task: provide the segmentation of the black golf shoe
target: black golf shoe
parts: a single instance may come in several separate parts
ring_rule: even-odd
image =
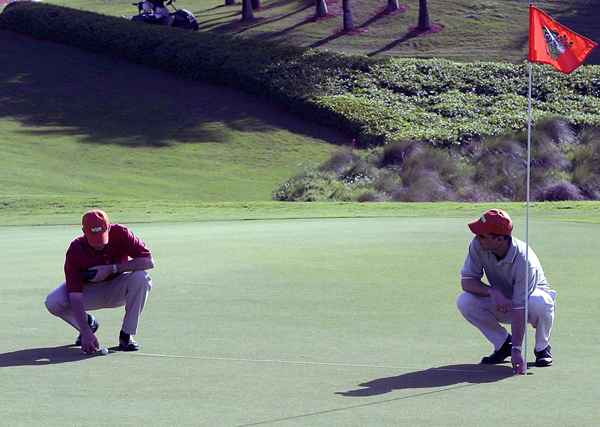
[[[91,329],[94,334],[97,331],[99,327],[99,323],[96,318],[92,315],[88,313],[87,316],[87,322]],[[77,346],[81,346],[81,335],[80,333],[76,339],[75,344]]]
[[[540,367],[544,367],[549,366],[552,364],[553,360],[551,351],[551,347],[549,344],[546,348],[540,351],[534,351],[536,357],[535,366]]]
[[[506,340],[502,346],[498,350],[494,351],[491,355],[483,357],[480,363],[483,364],[496,364],[504,362],[506,358],[511,356],[512,346],[512,338],[510,334],[509,334]]]
[[[132,338],[130,334],[126,334],[125,332],[121,331],[119,337],[119,349],[122,351],[135,351],[139,350],[140,347],[138,343]]]

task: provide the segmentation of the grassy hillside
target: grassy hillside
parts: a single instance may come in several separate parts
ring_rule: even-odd
[[[340,135],[287,114],[263,102],[228,89],[175,79],[170,75],[99,55],[88,54],[63,46],[34,40],[3,31],[0,37],[0,149],[0,198],[5,208],[30,199],[34,205],[40,197],[50,197],[58,203],[68,203],[68,198],[125,200],[220,201],[246,201],[269,200],[274,187],[289,177],[291,173],[326,158],[335,145],[346,141]]]
[[[241,10],[241,0],[232,6],[224,6],[224,0],[178,0],[179,7],[191,10],[198,16],[203,31],[225,32],[262,40],[274,40],[293,44],[374,56],[389,55],[407,57],[439,57],[464,61],[498,61],[521,62],[526,56],[528,29],[528,3],[521,0],[505,0],[501,2],[490,0],[429,0],[430,21],[442,27],[442,31],[429,34],[416,35],[410,30],[417,24],[418,0],[399,0],[405,9],[392,15],[383,13],[388,0],[352,0],[354,18],[358,31],[352,35],[342,34],[341,0],[328,0],[330,17],[314,22],[315,7],[312,0],[262,0],[262,8],[255,12],[256,21],[248,24],[240,24]],[[600,40],[600,11],[591,0],[546,0],[535,2],[538,6],[545,9],[564,24],[593,39]],[[49,3],[86,9],[117,16],[134,14],[136,10],[129,0],[50,0]],[[600,64],[600,50],[597,49],[587,61],[591,64]]]

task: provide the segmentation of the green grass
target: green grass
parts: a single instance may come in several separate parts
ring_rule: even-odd
[[[593,321],[600,299],[593,279],[598,263],[593,248],[600,237],[598,225],[536,220],[531,223],[530,239],[558,293],[559,308],[553,338],[555,366],[544,369],[531,368],[529,377],[511,377],[508,366],[484,369],[474,364],[491,349],[482,336],[463,320],[453,304],[459,291],[458,276],[470,235],[465,225],[471,214],[454,218],[444,217],[206,222],[195,224],[129,224],[147,241],[156,256],[157,266],[153,273],[154,287],[144,314],[138,339],[143,346],[140,354],[113,354],[106,357],[83,358],[76,348],[61,347],[73,341],[76,332],[44,310],[43,298],[62,278],[63,247],[79,232],[78,226],[0,227],[0,250],[3,255],[3,279],[0,289],[4,304],[0,317],[0,374],[3,390],[3,415],[14,425],[167,425],[194,426],[291,425],[304,426],[463,425],[595,426],[599,375],[592,362],[582,363],[581,358],[598,346],[599,327]],[[98,334],[103,345],[114,346],[123,311],[116,309],[96,312],[102,324]],[[528,396],[541,396],[545,410],[536,410]],[[515,234],[523,236],[523,220],[517,219]]]
[[[167,74],[99,55],[88,54],[60,45],[39,41],[3,31],[0,40],[0,91],[1,95],[0,110],[0,196],[4,205],[45,198],[68,204],[70,199],[92,199],[132,201],[212,202],[269,200],[273,189],[292,174],[326,159],[336,144],[344,143],[346,139],[336,132],[304,121],[255,98],[225,88],[177,79]]]
[[[399,2],[409,7],[406,12],[387,15],[380,13],[387,4],[387,0],[353,0],[354,21],[360,31],[354,35],[344,35],[339,32],[342,26],[341,0],[328,1],[331,17],[317,22],[312,21],[315,12],[313,2],[303,0],[262,0],[262,10],[254,12],[257,20],[250,24],[240,24],[241,3],[231,6],[224,6],[224,0],[180,0],[178,6],[194,12],[200,20],[201,30],[232,33],[252,38],[265,39],[350,53],[412,57],[439,57],[463,61],[497,61],[520,62],[526,58],[528,30],[528,13],[527,4],[520,0],[507,0],[500,2],[489,0],[437,0],[429,2],[431,22],[444,26],[441,32],[413,37],[410,30],[417,24],[418,4],[416,0]],[[600,13],[591,0],[575,0],[567,1],[548,0],[535,3],[546,10],[562,23],[595,40],[600,40],[600,29],[597,25]],[[77,0],[73,1],[50,0],[55,4],[86,9],[112,15],[130,15],[136,12],[128,0],[108,1]],[[591,64],[600,64],[600,51],[595,50],[587,62]]]

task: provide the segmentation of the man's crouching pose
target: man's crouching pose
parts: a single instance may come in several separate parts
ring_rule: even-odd
[[[83,235],[72,241],[67,251],[64,268],[66,281],[47,296],[45,304],[50,313],[61,318],[80,332],[74,345],[80,345],[84,352],[91,353],[99,349],[100,345],[95,333],[99,326],[99,321],[86,311],[125,306],[125,314],[119,336],[119,349],[123,351],[136,351],[140,347],[132,338],[137,332],[139,320],[152,285],[151,279],[145,270],[154,268],[154,261],[151,253],[142,240],[137,237],[125,226],[118,224],[110,224],[108,215],[101,210],[91,210],[84,214],[82,220]]]

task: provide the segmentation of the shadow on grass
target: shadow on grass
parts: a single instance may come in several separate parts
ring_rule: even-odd
[[[211,15],[211,19],[203,19],[199,20],[199,27],[200,29],[209,28],[213,26],[216,26],[221,24],[223,20],[227,18],[231,18],[237,16],[241,16],[241,11],[237,11],[235,12],[226,14],[226,15],[221,16],[217,16]],[[216,23],[214,24],[210,24],[214,22]]]
[[[82,353],[80,348],[72,345],[66,345],[64,346],[26,349],[0,354],[0,368],[6,367],[23,366],[39,366],[75,362],[101,356],[100,354],[93,354],[87,355]]]
[[[289,18],[312,7],[312,4],[306,4],[294,10],[283,15],[272,17],[264,17],[258,16],[253,20],[248,22],[244,22],[240,20],[237,20],[225,23],[219,26],[213,26],[212,30],[217,32],[234,33],[240,34],[253,29]],[[268,32],[265,34],[272,34]]]
[[[343,30],[339,30],[335,33],[329,36],[310,45],[311,48],[317,48],[323,46],[328,43],[342,36],[347,35],[352,35],[359,34],[364,31],[368,29],[369,26],[386,17],[403,11],[396,12],[392,13],[387,12],[386,8],[382,8],[367,20],[361,24],[355,27],[355,30],[347,31]]]
[[[286,129],[292,132],[341,144],[347,139],[336,132],[306,122],[261,99],[224,87],[208,85],[201,82],[180,79],[170,74],[103,55],[88,53],[63,45],[38,40],[6,31],[0,32],[0,120],[10,119],[20,123],[26,127],[18,131],[26,138],[43,142],[45,137],[73,137],[85,143],[115,144],[133,147],[158,147],[176,143],[226,143],[231,130],[242,132],[270,132]]]
[[[405,42],[413,38],[430,34],[435,33],[440,31],[444,28],[439,24],[431,23],[431,29],[427,30],[422,30],[415,27],[409,29],[409,31],[400,38],[395,40],[379,49],[375,51],[368,53],[367,56],[371,57],[384,52],[388,51]]]
[[[476,384],[496,382],[514,375],[511,367],[498,365],[492,366],[486,366],[478,364],[462,364],[460,365],[451,365],[432,368],[391,377],[378,378],[358,385],[362,388],[336,393],[347,397],[364,397],[384,394],[395,390],[425,388],[445,387],[465,383]]]

